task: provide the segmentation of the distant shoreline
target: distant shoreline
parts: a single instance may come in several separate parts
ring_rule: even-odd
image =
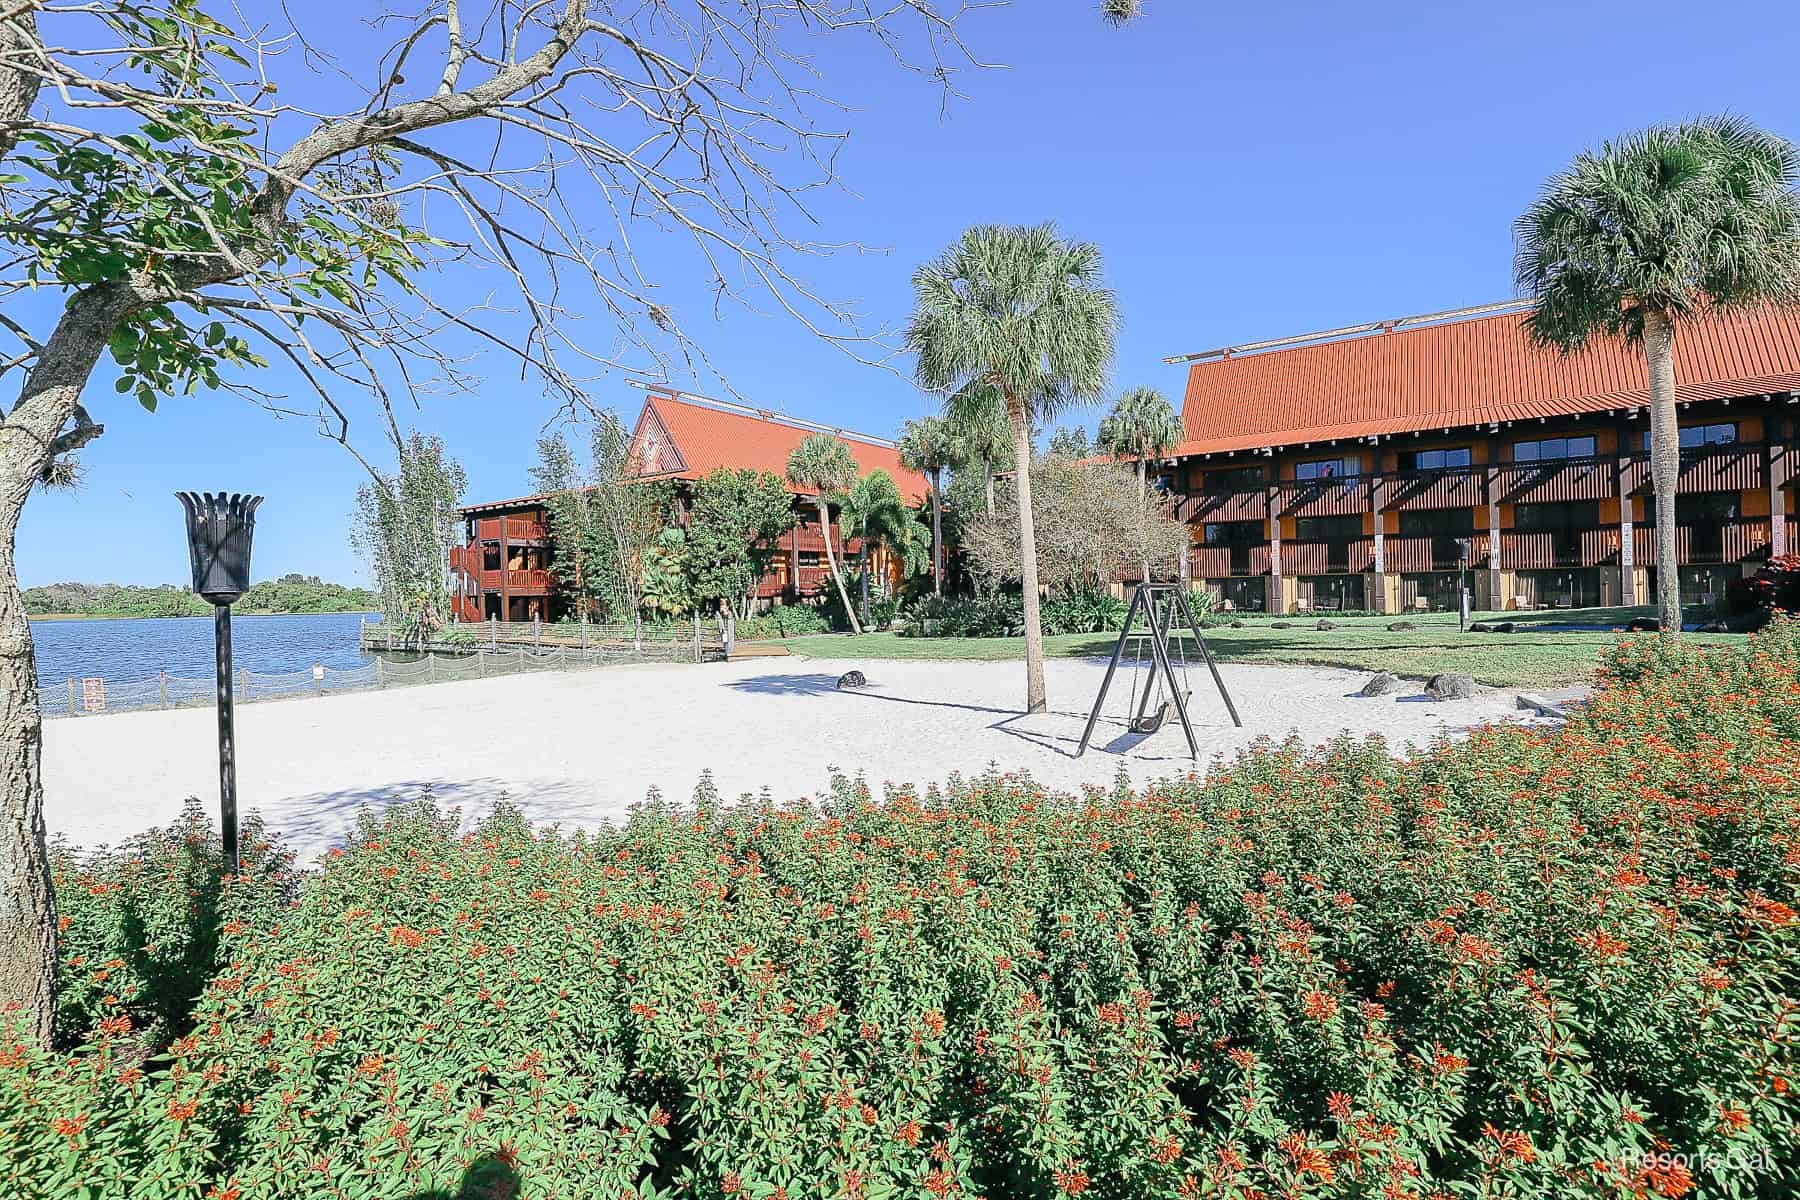
[[[209,619],[210,614],[136,614],[45,613],[27,615],[29,621],[121,620]],[[322,610],[289,612],[247,611],[234,610],[233,617],[311,616],[326,615],[352,615],[379,616],[378,610]]]

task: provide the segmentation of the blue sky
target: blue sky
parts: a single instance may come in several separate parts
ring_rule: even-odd
[[[1114,384],[1153,384],[1178,400],[1184,376],[1161,356],[1346,323],[1488,302],[1510,296],[1511,219],[1577,150],[1643,125],[1730,109],[1790,138],[1800,137],[1800,99],[1791,70],[1800,21],[1789,0],[1704,5],[1653,0],[1625,9],[1578,3],[1344,5],[1336,2],[1235,4],[1150,0],[1140,24],[1119,32],[1102,25],[1090,0],[1022,0],[1011,8],[975,14],[965,32],[978,53],[1006,68],[962,76],[966,96],[941,113],[938,93],[863,46],[821,45],[822,90],[853,105],[839,173],[852,191],[820,202],[819,241],[857,241],[886,250],[802,264],[807,280],[893,328],[907,319],[910,271],[972,223],[1056,221],[1065,233],[1098,243],[1124,314]],[[68,579],[145,583],[182,580],[186,560],[177,488],[262,491],[254,567],[258,579],[295,571],[349,581],[364,577],[345,535],[360,469],[302,420],[282,420],[227,396],[182,397],[149,414],[114,393],[103,369],[88,398],[108,432],[84,453],[89,475],[81,491],[33,496],[18,535],[18,573],[26,586]],[[668,292],[733,388],[758,403],[880,434],[933,406],[904,376],[857,364],[780,318],[727,307],[715,322],[704,290],[671,281]],[[471,502],[525,493],[534,442],[556,406],[503,357],[474,364],[485,381],[474,396],[437,395],[409,416],[417,426],[443,435],[469,472]],[[642,393],[602,380],[594,398],[634,416]],[[687,378],[677,384],[716,395],[717,379]],[[439,286],[479,290],[483,281],[446,279]],[[292,386],[273,369],[267,384]]]

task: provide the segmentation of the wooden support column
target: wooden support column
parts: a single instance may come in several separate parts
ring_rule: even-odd
[[[1788,449],[1792,442],[1791,429],[1784,428],[1787,419],[1777,414],[1770,419],[1773,434],[1768,445],[1766,469],[1770,507],[1770,552],[1773,557],[1788,553],[1784,489],[1793,477],[1793,468]]]
[[[1383,493],[1380,452],[1376,451],[1376,471],[1369,483],[1370,510],[1372,514],[1374,595],[1369,606],[1374,612],[1388,613],[1386,583]]]
[[[500,535],[501,605],[500,620],[511,622],[511,585],[510,544],[505,517],[498,517]]]
[[[1631,425],[1628,415],[1621,415],[1616,422],[1616,467],[1614,477],[1614,492],[1618,499],[1620,544],[1619,559],[1621,605],[1628,607],[1637,604],[1635,569],[1635,547],[1633,501],[1629,492]]]
[[[1503,611],[1508,607],[1508,598],[1504,593],[1501,526],[1500,521],[1499,498],[1501,490],[1499,461],[1501,450],[1498,438],[1488,438],[1488,460],[1485,473],[1484,496],[1486,503],[1489,552],[1489,590],[1488,605],[1492,610]]]
[[[801,578],[800,523],[797,522],[790,531],[789,542],[789,568],[790,588],[797,600],[801,594]]]
[[[1281,549],[1281,529],[1279,511],[1279,499],[1280,491],[1278,485],[1270,484],[1267,493],[1267,513],[1270,554],[1269,574],[1265,578],[1266,595],[1265,610],[1270,613],[1285,613]]]

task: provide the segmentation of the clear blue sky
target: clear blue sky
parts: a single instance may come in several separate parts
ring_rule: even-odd
[[[1066,233],[1098,243],[1124,313],[1115,384],[1151,383],[1178,399],[1184,378],[1162,355],[1345,323],[1487,302],[1510,296],[1511,222],[1546,177],[1582,148],[1641,125],[1730,109],[1790,138],[1800,138],[1800,99],[1792,69],[1800,22],[1791,0],[1742,0],[1727,5],[1655,0],[1628,7],[1558,2],[1348,5],[1329,0],[1240,4],[1150,0],[1138,26],[1117,32],[1100,23],[1091,0],[1027,0],[971,20],[966,31],[978,52],[1007,68],[962,77],[967,96],[941,115],[937,92],[864,49],[824,48],[822,91],[855,104],[840,173],[855,193],[824,200],[819,241],[857,240],[888,251],[808,264],[807,279],[892,327],[907,319],[910,271],[972,223],[1056,221]],[[347,581],[364,577],[345,535],[359,470],[305,421],[280,421],[235,399],[206,396],[168,401],[153,415],[116,396],[103,370],[88,400],[109,431],[84,454],[89,473],[82,491],[33,496],[19,534],[18,565],[25,586],[69,579],[156,584],[185,578],[185,544],[173,491],[184,488],[262,491],[254,567],[258,579],[296,571]],[[859,365],[776,318],[732,309],[691,326],[738,393],[787,411],[882,434],[932,406],[904,377]],[[488,379],[477,395],[431,398],[412,417],[419,427],[442,434],[469,471],[471,502],[524,493],[535,440],[555,406],[496,356],[475,366]],[[595,398],[634,416],[642,394],[619,383],[598,384]],[[684,312],[706,311],[706,296],[669,290]],[[716,379],[677,380],[681,386],[718,393]]]

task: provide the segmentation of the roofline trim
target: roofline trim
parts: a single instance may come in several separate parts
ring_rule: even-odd
[[[839,437],[889,449],[898,449],[897,441],[791,416],[787,414],[672,388],[636,379],[628,379],[623,382],[653,394],[697,404],[734,414],[808,430],[833,434]]]
[[[1286,348],[1442,322],[1449,322],[1524,310],[1534,307],[1537,301],[1525,298],[1514,299],[1463,308],[1389,319],[1212,349],[1192,354],[1167,356],[1161,361],[1170,365],[1180,365],[1212,359],[1225,359],[1238,355]]]

